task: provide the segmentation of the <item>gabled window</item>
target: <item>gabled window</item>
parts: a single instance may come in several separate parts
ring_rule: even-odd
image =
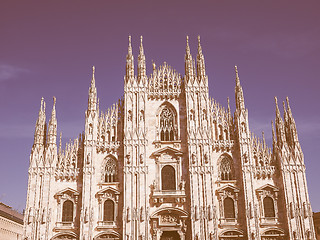
[[[62,218],[62,222],[73,222],[73,211],[74,205],[73,207],[73,202],[69,200],[67,200],[63,203]]]
[[[162,186],[162,190],[176,190],[176,183],[175,174],[175,170],[172,166],[168,165],[167,165],[163,167],[161,172]]]
[[[220,161],[219,168],[219,174],[220,180],[234,180],[233,171],[233,166],[232,159],[226,156],[223,156]]]
[[[274,202],[272,198],[268,196],[266,196],[263,201],[264,207],[264,215],[266,218],[271,217],[275,217],[275,213]]]
[[[234,202],[232,198],[228,197],[227,196],[224,200],[224,215],[225,219],[234,219],[235,217],[235,213]]]
[[[114,158],[109,157],[106,162],[105,171],[105,182],[109,182],[108,183],[112,182],[116,182],[117,180],[117,164]]]
[[[175,125],[175,115],[173,111],[169,108],[166,105],[162,110],[160,114],[160,138],[161,141],[172,141],[176,140],[175,137],[175,130],[176,132]]]
[[[107,221],[109,222],[114,221],[114,202],[111,200],[109,199],[104,202],[104,210],[103,221]]]

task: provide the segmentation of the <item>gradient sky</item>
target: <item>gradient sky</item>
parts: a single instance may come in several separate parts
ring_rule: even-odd
[[[185,37],[189,34],[191,51],[195,56],[197,44],[196,36],[200,35],[205,58],[211,96],[225,106],[229,95],[234,112],[234,90],[235,82],[234,65],[238,65],[240,80],[243,87],[246,105],[249,111],[249,121],[251,129],[260,137],[263,130],[270,147],[271,123],[275,116],[274,95],[282,102],[289,95],[292,110],[296,121],[300,140],[305,157],[309,190],[313,211],[320,211],[319,171],[320,165],[319,153],[320,135],[319,87],[320,29],[319,1],[281,1],[277,0],[259,1],[234,0],[216,1],[115,1],[107,0],[85,1],[80,0],[32,1],[1,0],[0,7],[0,158],[0,201],[10,205],[21,211],[25,206],[30,151],[33,143],[34,126],[38,115],[41,97],[45,98],[47,105],[47,119],[50,115],[53,95],[57,97],[58,132],[63,131],[63,142],[73,139],[84,129],[84,113],[87,106],[87,97],[91,74],[91,66],[96,65],[96,82],[101,110],[107,109],[123,95],[123,77],[125,73],[125,59],[128,42],[128,35],[132,35],[134,55],[138,56],[139,36],[143,34],[148,76],[151,72],[153,59],[157,66],[165,61],[179,72],[184,74]]]

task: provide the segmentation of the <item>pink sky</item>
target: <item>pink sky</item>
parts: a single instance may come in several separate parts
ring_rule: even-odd
[[[96,65],[96,82],[101,109],[107,109],[123,95],[123,76],[125,72],[125,57],[127,49],[128,35],[132,35],[134,54],[137,56],[140,35],[143,35],[148,74],[152,70],[151,60],[160,65],[165,61],[179,72],[184,74],[185,37],[189,34],[191,51],[194,55],[196,51],[196,36],[200,34],[209,79],[210,95],[226,107],[228,95],[231,100],[232,111],[234,111],[234,65],[238,65],[240,77],[249,114],[249,122],[252,130],[260,137],[263,130],[270,145],[271,128],[270,123],[275,117],[274,95],[281,101],[289,96],[305,158],[309,190],[313,211],[320,211],[319,174],[320,163],[318,151],[320,143],[320,114],[319,107],[320,97],[319,90],[320,28],[319,1],[280,1],[276,0],[260,1],[233,0],[217,1],[110,1],[103,0],[89,1],[70,0],[66,1],[20,1],[2,0],[0,4],[0,142],[1,159],[0,178],[0,201],[22,210],[25,206],[29,157],[33,140],[34,127],[40,104],[40,100],[43,96],[47,103],[47,113],[51,111],[53,95],[57,97],[58,132],[63,131],[63,141],[77,137],[84,128],[84,112],[87,106],[87,95],[90,82],[91,66]]]

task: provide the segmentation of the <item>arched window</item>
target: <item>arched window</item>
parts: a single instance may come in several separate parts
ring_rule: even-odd
[[[266,196],[263,201],[264,207],[264,215],[266,218],[271,217],[275,217],[275,215],[274,202],[272,198],[268,196]]]
[[[163,167],[161,172],[162,186],[162,190],[176,190],[176,183],[175,174],[175,170],[172,166],[168,165],[167,165]]]
[[[69,200],[68,200],[63,203],[62,218],[62,222],[73,222],[73,202]]]
[[[223,156],[223,157],[220,161],[219,170],[219,174],[220,180],[232,180],[234,179],[233,172],[233,168],[232,159],[228,158],[230,157]]]
[[[175,115],[173,111],[172,110],[165,106],[162,110],[160,114],[160,140],[163,141],[172,141],[176,140],[175,137]]]
[[[227,196],[224,200],[224,216],[226,219],[231,218],[235,219],[235,213],[234,202],[232,198],[228,197]]]
[[[117,167],[115,159],[109,157],[106,162],[105,173],[105,182],[116,182],[117,180]]]
[[[103,221],[114,221],[114,203],[113,201],[108,199],[104,203],[104,210]]]

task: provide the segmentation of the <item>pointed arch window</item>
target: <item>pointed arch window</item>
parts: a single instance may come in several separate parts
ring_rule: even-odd
[[[233,171],[233,164],[232,159],[224,155],[220,161],[219,170],[219,174],[220,180],[234,180]]]
[[[224,200],[224,217],[227,219],[234,219],[235,217],[235,213],[234,202],[232,198],[228,197],[227,196]]]
[[[275,213],[274,202],[272,198],[268,196],[266,196],[263,201],[264,207],[264,214],[266,218],[273,218],[275,217]]]
[[[109,222],[113,222],[114,220],[114,202],[111,200],[109,199],[104,202],[104,208],[103,221]]]
[[[73,210],[74,206],[72,201],[68,200],[67,200],[63,203],[62,218],[62,222],[73,222]]]
[[[167,165],[163,167],[161,172],[162,186],[162,190],[176,190],[176,186],[175,171],[174,167],[170,166],[171,165]]]
[[[172,109],[171,109],[166,106],[161,110],[160,115],[160,139],[162,141],[172,141],[176,140],[175,134],[176,130],[175,116],[175,114]]]
[[[117,181],[117,164],[115,159],[110,157],[108,157],[106,162],[105,169],[105,182],[112,183]]]

